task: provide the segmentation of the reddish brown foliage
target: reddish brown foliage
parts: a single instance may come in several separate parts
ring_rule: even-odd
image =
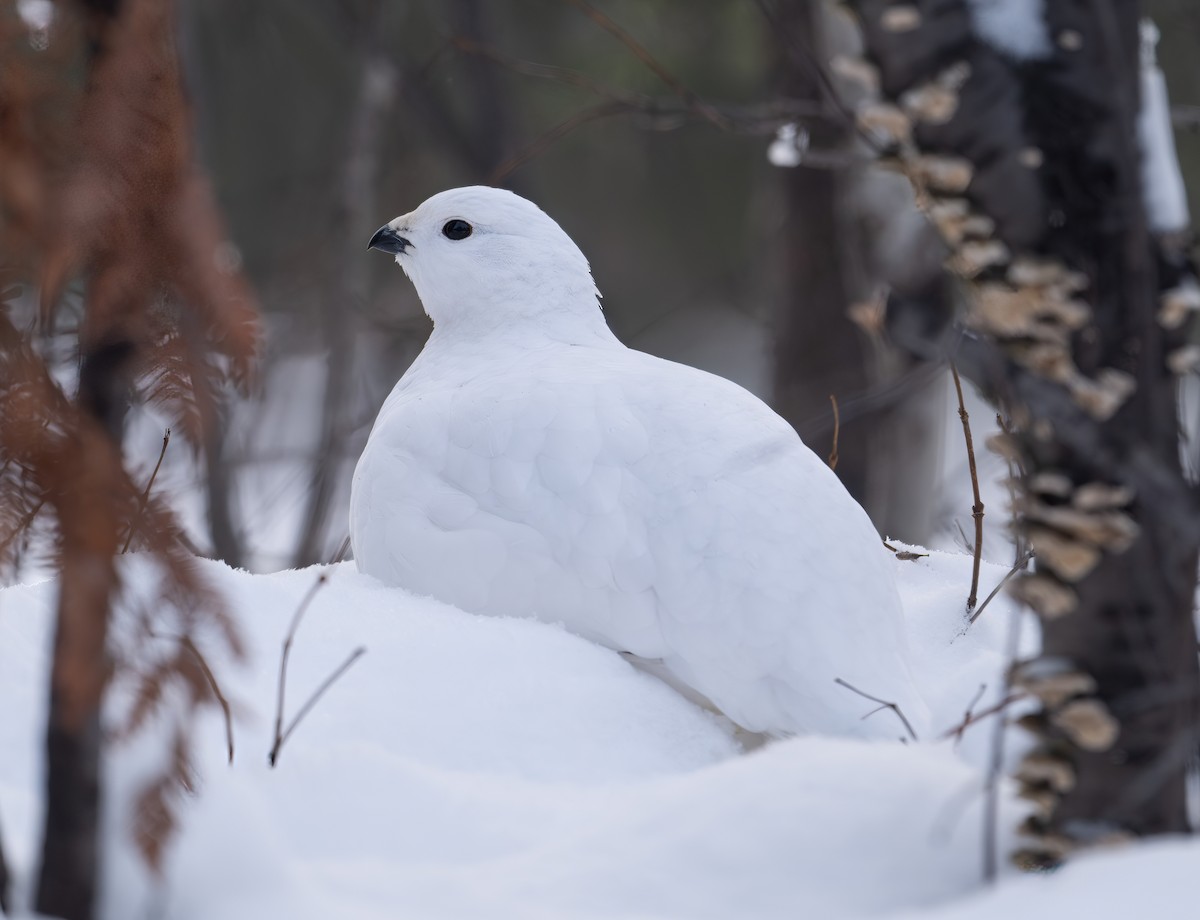
[[[227,377],[248,383],[260,338],[254,295],[234,263],[210,186],[195,162],[190,117],[174,44],[171,3],[160,0],[136,0],[99,4],[59,4],[46,48],[32,50],[26,26],[9,10],[0,15],[0,243],[7,261],[0,283],[0,572],[8,572],[39,533],[59,566],[61,584],[51,686],[49,810],[38,907],[59,916],[89,916],[94,870],[95,790],[56,788],[56,782],[94,787],[99,709],[113,670],[132,684],[134,702],[117,733],[134,732],[176,699],[170,765],[139,798],[136,837],[150,865],[157,867],[174,822],[172,806],[178,789],[191,787],[187,740],[191,711],[220,697],[193,639],[207,630],[237,656],[241,643],[220,599],[201,578],[168,506],[128,476],[118,440],[129,386],[140,380],[146,399],[167,409],[192,443],[201,444],[217,418],[215,392]],[[67,286],[78,277],[86,286],[79,342],[83,369],[78,397],[72,401],[55,380],[32,340],[12,320],[13,281],[39,285],[41,328],[51,327]],[[160,572],[159,589],[114,637],[119,549],[131,537],[131,548],[146,551]],[[59,896],[65,883],[83,891]]]

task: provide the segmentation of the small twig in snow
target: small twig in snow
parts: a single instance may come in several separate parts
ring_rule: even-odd
[[[269,766],[276,767],[283,746],[291,735],[324,694],[366,651],[365,647],[359,646],[322,682],[301,707],[285,729],[283,725],[287,667],[292,644],[301,621],[317,592],[328,580],[328,574],[323,572],[301,601],[294,615],[283,645],[279,677],[274,742],[268,757]]]
[[[960,741],[966,729],[994,715],[1001,713],[1013,704],[1027,698],[1027,693],[1013,693],[1009,694],[996,704],[978,712],[973,712],[973,708],[977,703],[982,694],[982,687],[981,692],[977,693],[961,722],[943,734],[938,740],[955,739],[956,744]]]
[[[180,639],[181,644],[195,659],[207,681],[223,713],[225,726],[228,756],[228,763],[232,764],[234,760],[234,738],[231,707],[206,659],[189,636],[184,635]]]
[[[275,719],[274,744],[269,754],[269,763],[273,767],[277,760],[283,741],[283,729],[287,668],[293,641],[301,621],[316,594],[328,581],[327,573],[322,572],[298,605],[283,643],[278,681],[276,718]]]
[[[973,611],[976,604],[982,552],[984,507],[981,497],[973,440],[960,377],[955,364],[951,360],[950,367],[957,395],[960,417],[963,427],[974,501],[971,512],[975,522],[975,542],[973,552],[973,566],[971,586],[966,606],[968,612]]]
[[[998,718],[993,725],[990,760],[986,779],[983,829],[983,870],[985,882],[994,883],[998,873],[998,823],[997,818],[999,794],[999,782],[1003,769],[1006,720]],[[1009,676],[1018,653],[1021,622],[1021,612],[1017,611],[1012,614],[1007,642],[1006,659],[1001,699],[1008,702],[1013,694]]]
[[[879,708],[865,714],[862,718],[865,719],[883,709],[891,709],[901,721],[913,741],[919,741],[918,737],[910,722],[896,703],[883,700],[859,689],[839,677],[834,679],[834,682],[871,701],[879,704]]]
[[[972,614],[969,619],[968,625],[974,624],[992,600],[1015,574],[1025,568],[1034,555],[1034,551],[1031,547],[1014,564],[993,589],[978,608]]]
[[[829,397],[831,404],[833,413],[834,423],[831,451],[827,463],[832,470],[836,470],[839,457],[838,452],[838,445],[840,429],[840,420],[838,403],[835,395],[831,393]]]
[[[121,551],[122,555],[128,552],[138,523],[139,522],[147,504],[151,490],[165,456],[172,430],[168,427],[165,431],[159,457],[140,499],[137,511],[133,519],[130,523],[129,532]]]

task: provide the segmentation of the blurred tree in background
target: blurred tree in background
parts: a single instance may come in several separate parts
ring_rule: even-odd
[[[76,798],[50,796],[44,878],[90,874],[87,841],[98,804],[99,700],[111,677],[103,648],[120,582],[113,558],[126,544],[155,550],[166,573],[163,607],[178,614],[179,640],[142,658],[149,635],[117,665],[144,689],[181,679],[195,705],[210,693],[184,643],[197,623],[229,628],[185,561],[191,549],[259,570],[332,559],[343,543],[350,476],[378,407],[430,330],[412,287],[384,260],[368,259],[364,247],[373,229],[443,188],[476,183],[504,185],[539,202],[588,253],[612,328],[628,345],[727,375],[774,404],[821,456],[832,452],[838,405],[838,473],[884,531],[923,543],[945,528],[938,490],[943,475],[944,371],[933,343],[949,323],[956,295],[941,266],[948,251],[917,211],[906,179],[873,169],[877,145],[853,118],[858,83],[831,62],[859,53],[861,38],[818,0],[267,0],[251,4],[233,0],[3,0],[0,4],[0,196],[4,253],[0,342],[3,455],[0,559],[11,573],[46,561],[29,553],[33,531],[71,581],[60,610],[62,669],[88,678],[58,689],[49,738],[51,783]],[[1180,159],[1194,197],[1200,187],[1200,75],[1192,65],[1200,35],[1200,9],[1190,0],[1147,0],[1165,33],[1159,52],[1176,105]],[[158,485],[179,509],[181,528],[128,468],[150,469],[166,423],[188,433],[195,450],[169,452]],[[266,346],[254,399],[228,386],[231,375],[245,382],[257,346],[249,281],[261,304]],[[169,829],[166,785],[150,790],[143,827],[148,853]],[[47,881],[47,911],[85,917],[90,889],[69,905],[54,904]],[[171,779],[186,777],[186,734],[181,723]]]
[[[940,468],[941,378],[888,345],[869,316],[881,285],[914,264],[902,255],[907,237],[924,234],[921,222],[896,218],[911,197],[905,185],[871,175],[841,106],[815,76],[816,49],[839,41],[822,4],[793,0],[781,31],[756,4],[736,0],[709,3],[615,2],[592,6],[563,0],[378,3],[307,0],[247,4],[210,0],[185,3],[183,38],[188,76],[197,103],[201,144],[245,266],[261,292],[270,333],[263,403],[235,408],[217,463],[209,462],[208,495],[187,513],[200,541],[227,560],[264,569],[330,558],[345,536],[344,510],[350,474],[379,403],[422,345],[429,328],[413,292],[392,266],[363,259],[359,249],[373,228],[443,188],[474,183],[502,184],[535,199],[563,224],[591,259],[611,326],[628,345],[729,375],[777,406],[822,455],[832,448],[834,395],[843,413],[838,473],[887,531],[926,540],[934,527],[932,488]],[[799,121],[812,136],[805,167],[783,171],[767,162],[766,148],[781,125]]]

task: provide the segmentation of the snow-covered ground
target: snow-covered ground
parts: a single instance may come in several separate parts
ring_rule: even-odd
[[[154,730],[112,749],[108,760],[103,917],[226,920],[417,918],[809,918],[892,917],[976,920],[1074,916],[1192,917],[1200,845],[1170,842],[1083,859],[1052,877],[1021,877],[1006,869],[995,889],[982,885],[983,794],[991,721],[967,729],[961,743],[929,737],[918,744],[868,743],[821,737],[795,738],[743,755],[720,722],[609,652],[551,626],[523,620],[481,618],[383,586],[341,564],[317,593],[298,634],[289,673],[289,714],[358,645],[369,651],[321,700],[269,769],[280,642],[319,569],[253,576],[209,562],[205,570],[231,600],[251,652],[248,665],[212,660],[236,711],[235,763],[227,765],[223,723],[214,713],[201,719],[197,739],[200,791],[183,805],[183,829],[157,882],[144,870],[129,840],[129,800],[162,753]],[[41,806],[39,768],[53,583],[45,583],[0,590],[0,820],[24,904],[36,858]],[[971,562],[966,556],[935,553],[916,561],[896,561],[920,684],[942,731],[957,723],[983,683],[982,710],[997,693],[1013,611],[1001,596],[968,631],[962,615]],[[1006,787],[1001,796],[1000,851],[1008,850],[1021,809]],[[149,580],[135,559],[127,577],[135,592]],[[986,564],[982,595],[1006,572]],[[1036,639],[1027,623],[1022,640],[1027,650]]]

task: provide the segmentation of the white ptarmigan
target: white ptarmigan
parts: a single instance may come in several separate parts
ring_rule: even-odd
[[[775,735],[815,732],[895,738],[905,732],[889,712],[862,720],[873,704],[834,682],[837,677],[899,706],[918,725],[927,713],[909,675],[900,604],[887,553],[866,514],[790,426],[751,393],[719,377],[626,348],[607,328],[587,260],[563,230],[534,204],[508,191],[474,186],[442,192],[378,230],[369,245],[395,255],[435,324],[427,345],[385,401],[354,474],[349,515],[357,567],[383,581],[482,614],[539,617],[626,654],[713,705],[745,730]]]

